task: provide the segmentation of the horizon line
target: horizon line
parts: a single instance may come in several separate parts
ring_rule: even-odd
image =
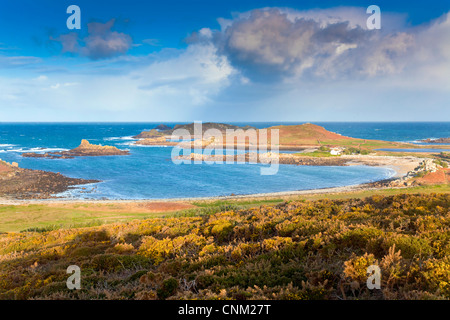
[[[86,124],[107,123],[116,124],[123,123],[131,124],[148,123],[193,123],[199,121],[203,123],[300,123],[304,124],[309,123],[450,123],[450,121],[434,120],[422,121],[424,120],[398,121],[370,121],[366,120],[356,121],[352,120],[348,121],[334,121],[320,120],[316,121],[306,120],[297,120],[282,121],[284,120],[277,121],[273,120],[269,121],[247,121],[243,120],[239,121],[221,121],[201,120],[187,121],[181,120],[183,121],[0,121],[0,124]]]

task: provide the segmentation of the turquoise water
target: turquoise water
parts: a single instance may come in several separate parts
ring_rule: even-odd
[[[189,164],[175,165],[171,160],[171,147],[155,147],[133,146],[131,136],[154,127],[160,123],[148,123],[38,124],[0,123],[0,158],[9,162],[18,162],[20,167],[58,172],[71,177],[102,180],[101,183],[88,186],[85,191],[79,187],[64,194],[65,197],[100,199],[150,199],[219,196],[234,194],[249,194],[325,188],[352,185],[380,180],[390,177],[394,172],[382,168],[361,166],[341,167],[320,167],[281,165],[277,174],[272,176],[260,176],[261,164],[203,164],[199,165]],[[450,123],[428,124],[418,124],[415,132],[413,124],[343,124],[333,123],[325,124],[317,123],[332,131],[346,135],[369,139],[379,139],[395,141],[411,141],[420,139],[446,137],[450,136]],[[95,144],[111,145],[130,150],[130,156],[94,157],[84,157],[73,159],[42,159],[21,157],[21,153],[32,151],[37,152],[67,150],[79,146],[81,139],[86,139]],[[280,123],[259,123],[251,125],[262,128]]]

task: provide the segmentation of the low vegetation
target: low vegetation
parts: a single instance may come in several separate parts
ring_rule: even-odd
[[[438,157],[442,160],[446,161],[450,161],[450,152],[441,152]]]
[[[344,149],[345,150],[341,153],[344,155],[369,155],[370,153],[370,151],[364,149],[352,147],[351,147]]]
[[[423,194],[383,196],[375,195],[364,199],[299,201],[292,201],[249,208],[232,208],[219,212],[204,212],[200,215],[156,218],[109,225],[75,229],[63,229],[40,232],[7,233],[0,236],[0,298],[5,299],[450,299],[450,194]],[[367,266],[378,264],[382,271],[382,289],[371,291],[366,288]],[[78,265],[81,269],[81,290],[68,290],[66,286],[66,270],[69,265]],[[205,208],[229,206],[228,203],[204,204]]]
[[[327,152],[316,150],[318,151],[308,152],[297,153],[294,155],[305,157],[316,157],[320,158],[324,157],[328,158],[329,157],[338,157],[337,155],[333,155],[329,153],[331,152]]]
[[[341,155],[369,155],[371,152],[368,150],[354,147],[350,147],[342,148],[342,150],[339,155],[334,155],[331,153],[332,149],[330,147],[324,146],[319,147],[317,150],[312,152],[308,152],[296,153],[295,155],[301,156],[318,157],[338,157]]]
[[[434,163],[439,166],[443,168],[448,168],[448,163],[447,161],[450,161],[450,156],[448,159],[445,155],[441,158],[448,160],[446,161],[444,160],[437,158],[439,159],[434,160]]]

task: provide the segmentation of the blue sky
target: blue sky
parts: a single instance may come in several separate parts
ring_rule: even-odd
[[[4,0],[0,12],[0,121],[333,121],[450,121],[450,5],[449,1],[285,1],[281,0],[175,1],[98,1]],[[368,30],[365,24],[367,18],[366,7],[377,4],[382,10],[382,30]],[[81,30],[68,30],[66,26],[66,7],[76,3],[81,9]]]

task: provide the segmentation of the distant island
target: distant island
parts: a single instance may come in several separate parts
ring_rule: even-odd
[[[236,130],[240,129],[244,130],[251,129],[256,129],[256,128],[248,125],[246,126],[239,126],[228,124],[221,123],[205,122],[206,123],[202,123],[202,134],[204,134],[207,130],[211,129],[215,129],[221,131],[222,133],[226,133],[226,130]],[[194,135],[194,129],[195,123],[190,123],[192,124],[181,125],[177,125],[173,128],[174,129],[166,132],[171,134],[176,130],[180,129],[184,129],[188,131],[191,135]]]
[[[139,139],[151,139],[147,141],[140,141],[135,144],[144,144],[149,143],[158,142],[163,142],[166,137],[168,140],[175,130],[183,129],[188,131],[191,136],[195,136],[194,127],[195,123],[190,123],[192,124],[176,125],[172,130],[170,127],[163,125],[159,125],[155,128],[149,131],[144,131],[137,135],[132,138]],[[208,122],[206,123],[202,123],[202,134],[204,134],[207,130],[214,129],[218,130],[224,134],[226,133],[226,130],[236,130],[240,129],[244,130],[251,129],[257,129],[251,126],[245,126],[241,127],[239,126],[221,123],[216,123]]]
[[[270,144],[270,134],[271,130],[279,130],[279,150],[297,150],[314,149],[315,152],[321,147],[334,148],[340,148],[336,153],[352,148],[352,154],[357,149],[357,154],[368,152],[376,148],[404,148],[408,146],[401,143],[373,140],[360,139],[348,137],[329,131],[322,127],[311,123],[296,125],[284,125],[271,127],[267,128],[267,139],[266,143]],[[161,131],[154,129],[148,131],[144,131],[132,138],[140,139],[134,143],[138,145],[155,145],[174,146],[179,144],[170,140],[175,129],[184,129],[188,131],[192,140],[195,139],[194,132],[194,123],[185,125],[176,125],[173,129]],[[202,134],[211,129],[215,129],[225,134],[227,130],[240,130],[255,129],[258,135],[261,135],[261,130],[248,126],[241,127],[222,123],[204,123],[202,126]],[[190,141],[185,142],[187,148],[190,144],[192,148],[202,146],[203,148],[208,147],[219,147],[218,142],[208,138],[202,140]],[[229,146],[226,141],[223,141],[222,148],[238,146],[236,142]],[[242,137],[240,132],[235,135],[244,142],[245,131]],[[249,143],[245,143],[245,147],[249,147]],[[259,142],[260,147],[263,142]]]

